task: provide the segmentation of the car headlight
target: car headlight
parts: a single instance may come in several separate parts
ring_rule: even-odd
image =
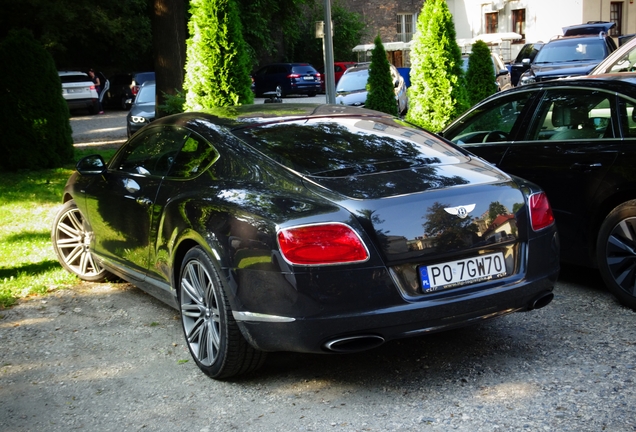
[[[146,119],[144,117],[140,116],[131,116],[131,119],[133,123],[145,123],[146,121]]]
[[[519,80],[519,85],[526,85],[531,84],[536,82],[535,74],[531,74],[525,73],[523,74],[522,74]]]

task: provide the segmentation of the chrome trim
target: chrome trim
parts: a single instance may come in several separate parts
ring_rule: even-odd
[[[244,321],[267,322],[293,322],[296,320],[295,318],[279,316],[258,313],[248,312],[241,312],[233,311],[232,313],[235,320],[238,321]]]

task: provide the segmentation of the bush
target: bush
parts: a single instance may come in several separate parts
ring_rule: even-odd
[[[20,169],[36,169],[61,167],[72,160],[74,154],[72,131],[69,120],[70,116],[67,104],[62,95],[60,79],[52,57],[28,30],[13,30],[0,44],[0,56],[2,63],[0,70],[0,128],[2,135],[0,142],[0,152],[4,155],[0,159],[0,171],[14,171]]]
[[[393,82],[390,70],[390,65],[386,53],[379,35],[374,40],[375,47],[372,52],[372,58],[369,70],[369,75],[367,83],[367,88],[368,92],[365,104],[365,108],[371,109],[394,115],[398,115]]]
[[[237,6],[234,0],[190,0],[190,19],[188,26],[191,37],[187,41],[184,87],[186,94],[184,109],[190,111],[214,107],[240,105],[253,103],[254,97],[251,87],[251,62],[246,44],[242,35],[242,29]]]
[[[445,0],[426,0],[417,22],[417,31],[412,43],[411,54],[411,70],[410,74],[411,86],[408,91],[409,99],[408,121],[435,132],[442,130],[446,125],[469,107],[462,65],[461,51],[456,41],[456,33],[452,17]]]
[[[467,87],[469,90],[469,101],[471,105],[474,105],[497,91],[497,86],[495,82],[496,78],[494,72],[493,63],[490,50],[488,46],[484,41],[478,40],[472,45],[472,52],[469,57],[468,66],[466,77]]]

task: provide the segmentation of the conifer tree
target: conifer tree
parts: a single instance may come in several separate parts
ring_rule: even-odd
[[[190,37],[187,41],[184,87],[186,98],[184,109],[189,112],[213,107],[240,105],[253,103],[254,97],[251,87],[251,64],[246,44],[243,38],[240,18],[235,0],[190,0],[191,17],[188,24]]]
[[[379,34],[374,41],[375,46],[372,52],[372,56],[371,63],[369,67],[369,75],[367,83],[367,98],[365,104],[365,108],[376,110],[393,115],[397,115],[397,105],[395,97],[393,81],[390,70],[390,65],[386,53]]]
[[[0,56],[3,60],[0,69],[0,127],[2,135],[0,142],[0,171],[6,171],[62,167],[73,159],[74,152],[68,105],[62,95],[62,84],[53,58],[27,29],[12,30],[5,39],[0,42]]]
[[[409,109],[406,120],[435,132],[442,130],[449,122],[469,107],[462,67],[461,51],[456,41],[456,33],[452,17],[445,0],[427,0],[424,4],[417,23],[417,29],[411,48],[411,70],[410,74],[411,86],[408,91],[409,99]]]
[[[474,105],[485,98],[493,94],[497,91],[496,78],[494,74],[493,62],[490,50],[488,46],[484,41],[478,40],[473,44],[471,53],[469,56],[468,66],[466,74],[466,80],[467,86],[470,90],[469,95],[469,104]]]

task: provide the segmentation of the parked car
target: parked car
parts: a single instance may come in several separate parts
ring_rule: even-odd
[[[338,104],[359,107],[364,107],[367,99],[367,85],[370,63],[359,63],[354,66],[347,69],[339,81],[336,87],[336,95],[335,102]],[[408,109],[408,100],[406,83],[401,75],[395,66],[390,65],[391,75],[393,82],[397,108],[399,114],[404,114]]]
[[[315,96],[320,91],[322,78],[320,73],[310,64],[306,63],[275,63],[263,67],[256,71],[252,76],[253,84],[252,88],[257,97],[261,97],[268,92],[273,92],[280,98],[293,94],[298,95],[307,95],[311,97]]]
[[[140,129],[151,122],[155,119],[156,103],[156,88],[155,81],[145,81],[141,86],[139,91],[127,115],[127,134],[129,138]]]
[[[495,80],[497,87],[497,91],[504,91],[512,88],[511,76],[510,72],[505,65],[500,57],[495,53],[491,53],[491,56]],[[464,54],[462,57],[463,64],[461,65],[465,73],[468,69],[469,59],[469,54]]]
[[[88,114],[96,114],[99,110],[99,97],[95,85],[87,73],[76,71],[58,71],[62,87],[61,91],[70,111],[81,109],[88,110]]]
[[[636,38],[632,38],[620,47],[606,58],[593,69],[590,75],[595,75],[609,73],[623,73],[636,72]]]
[[[616,25],[612,22],[595,22],[576,26],[564,27],[564,36],[548,41],[537,54],[529,69],[521,75],[519,82],[522,85],[554,79],[567,77],[588,75],[597,65],[617,48],[615,42],[609,34],[609,30]]]
[[[636,309],[636,238],[633,234],[636,224],[636,77],[620,79],[621,74],[585,78],[572,78],[519,87],[486,99],[461,116],[443,131],[443,136],[511,174],[523,177],[541,186],[547,193],[553,209],[561,240],[561,259],[565,262],[599,269],[608,288],[625,305]]]
[[[546,195],[533,184],[508,175],[426,131],[379,112],[335,105],[289,104],[282,111],[279,104],[256,104],[211,109],[203,113],[185,113],[159,118],[129,139],[107,164],[98,154],[81,159],[63,191],[64,204],[53,222],[52,241],[61,265],[84,280],[97,281],[113,273],[179,309],[186,342],[197,365],[212,378],[225,378],[257,369],[267,351],[294,351],[312,353],[348,353],[374,348],[387,341],[473,324],[491,318],[548,305],[559,269],[557,234]]]
[[[334,62],[334,82],[336,86],[338,84],[339,80],[346,70],[356,64],[356,62]],[[324,66],[318,69],[322,77],[321,86],[321,93],[325,93],[325,85],[326,79]]]
[[[544,43],[540,41],[538,42],[528,43],[523,46],[517,55],[514,61],[510,64],[511,82],[513,86],[517,86],[521,75],[529,69],[531,64],[539,51],[543,47]]]
[[[135,73],[125,73],[115,75],[110,78],[110,89],[106,94],[104,104],[110,107],[118,108],[123,110],[130,109],[135,97],[139,90],[141,85],[146,81],[155,81],[155,72],[137,72]]]

